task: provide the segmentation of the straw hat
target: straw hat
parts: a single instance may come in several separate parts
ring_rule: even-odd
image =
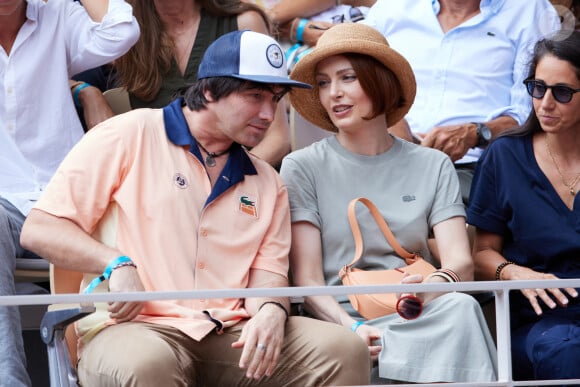
[[[394,124],[407,114],[414,100],[416,91],[416,83],[413,71],[410,65],[403,56],[391,48],[383,35],[372,27],[357,23],[342,23],[334,26],[325,32],[319,39],[316,47],[296,64],[290,76],[292,79],[316,86],[315,76],[315,70],[318,63],[331,56],[348,53],[356,53],[370,56],[382,63],[397,77],[402,89],[402,105],[388,114],[387,119],[388,126]],[[290,100],[295,109],[306,119],[315,125],[327,130],[336,132],[337,128],[333,124],[319,100],[317,91],[315,86],[315,91],[294,89],[290,94]]]

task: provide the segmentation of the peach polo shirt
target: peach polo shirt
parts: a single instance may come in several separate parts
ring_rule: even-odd
[[[212,189],[195,140],[191,135],[182,111],[181,99],[162,109],[140,109],[114,117],[88,132],[66,157],[35,208],[60,217],[70,219],[96,238],[130,256],[138,267],[138,273],[147,291],[168,291],[202,289],[247,288],[250,269],[261,269],[287,277],[290,242],[290,215],[286,189],[276,171],[265,162],[249,154],[239,144],[234,144],[220,178]],[[243,299],[199,299],[148,302],[137,320],[174,326],[197,341],[214,329],[233,325],[249,316],[245,309]],[[106,325],[112,323],[102,305],[101,311],[83,319],[77,328],[80,336],[87,340]],[[82,290],[95,275],[84,277]],[[97,287],[97,291],[108,291],[106,282]]]

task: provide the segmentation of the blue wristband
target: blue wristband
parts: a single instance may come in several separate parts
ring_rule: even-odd
[[[91,86],[91,85],[85,82],[83,82],[74,88],[73,93],[73,99],[74,103],[77,108],[82,108],[82,105],[79,98],[79,94],[81,90],[87,87]]]
[[[304,18],[301,18],[297,27],[296,34],[296,41],[299,42],[303,42],[303,35],[305,27],[308,22],[308,20]]]
[[[313,49],[312,47],[308,47],[308,48],[300,52],[296,55],[295,60],[296,63],[304,56],[312,51]]]
[[[287,63],[289,63],[293,61],[294,57],[297,53],[297,51],[301,46],[303,44],[299,43],[296,43],[289,48],[288,49],[285,54]]]
[[[92,292],[99,284],[109,279],[114,269],[115,269],[121,265],[129,263],[136,267],[131,259],[127,256],[120,256],[115,259],[108,264],[104,271],[100,276],[93,279],[85,289],[83,293],[88,294]]]
[[[358,321],[354,322],[351,326],[351,331],[356,332],[356,330],[357,330],[359,326],[363,325],[365,323],[362,321]]]

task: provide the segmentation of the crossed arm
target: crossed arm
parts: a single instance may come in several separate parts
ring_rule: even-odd
[[[453,162],[462,158],[470,148],[475,147],[477,143],[477,138],[476,125],[472,123],[466,123],[434,127],[427,133],[417,134],[413,133],[406,120],[404,119],[389,128],[389,132],[408,141],[439,150],[449,155]],[[484,123],[491,129],[494,139],[506,130],[516,127],[518,124],[515,119],[509,116],[501,116]]]
[[[377,0],[320,0],[316,1],[308,0],[281,0],[268,10],[267,11],[269,15],[276,24],[282,24],[292,20],[293,18],[302,17],[307,18],[340,4],[346,5],[371,7]]]

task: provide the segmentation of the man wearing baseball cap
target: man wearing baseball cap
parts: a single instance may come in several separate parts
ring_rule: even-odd
[[[61,268],[84,273],[81,292],[173,291],[199,289],[264,288],[287,286],[290,221],[287,190],[273,168],[244,149],[258,144],[272,122],[278,102],[290,88],[311,86],[288,79],[284,55],[278,43],[268,36],[250,31],[237,31],[222,36],[207,49],[199,69],[198,81],[187,90],[184,97],[161,109],[138,109],[112,118],[95,127],[67,156],[23,227],[21,243]],[[142,302],[113,302],[97,306],[97,312],[78,324],[80,359],[77,370],[82,386],[221,386],[244,385],[283,386],[358,385],[369,383],[370,359],[367,347],[354,333],[338,325],[298,316],[289,316],[288,298],[263,296],[252,298],[165,300]]]

